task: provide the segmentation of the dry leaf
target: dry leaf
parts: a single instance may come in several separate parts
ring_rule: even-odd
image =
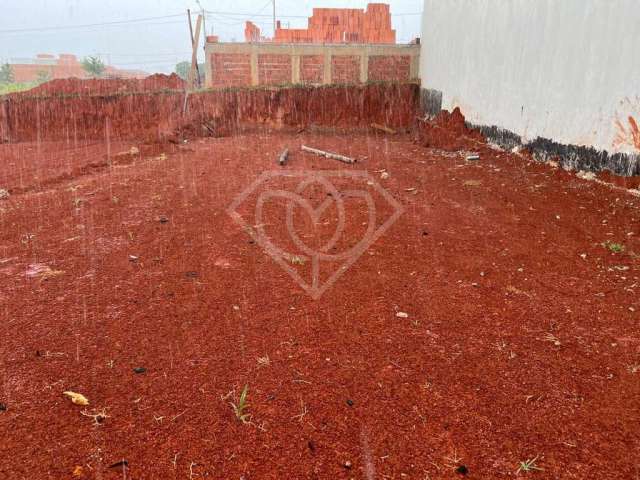
[[[69,391],[65,391],[67,392],[63,392],[63,394],[71,399],[72,403],[78,405],[86,406],[90,405],[88,400],[84,395],[77,393]]]
[[[83,470],[82,466],[76,466],[74,470],[73,471],[73,476],[75,477],[79,477],[83,476]]]

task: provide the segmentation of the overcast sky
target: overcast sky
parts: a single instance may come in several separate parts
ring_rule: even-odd
[[[106,62],[124,68],[137,68],[152,72],[159,71],[170,72],[178,61],[189,59],[190,49],[186,9],[200,10],[196,0],[0,0],[3,5],[0,17],[0,62],[18,58],[31,58],[40,53],[70,53],[82,56],[100,54]],[[272,0],[200,0],[201,7],[213,13],[207,14],[207,33],[220,35],[223,41],[243,41],[244,21],[250,19],[259,25],[267,36],[272,36]],[[276,12],[283,25],[298,28],[306,27],[306,17],[310,16],[313,7],[366,8],[367,0],[276,0]],[[399,42],[407,42],[419,35],[421,18],[416,14],[422,11],[423,0],[388,0],[393,16],[393,24],[397,31]],[[133,23],[100,24],[142,19]]]

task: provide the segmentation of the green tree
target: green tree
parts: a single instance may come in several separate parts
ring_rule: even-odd
[[[191,67],[191,62],[184,61],[177,64],[175,68],[175,73],[181,78],[187,82],[189,74]],[[204,82],[205,74],[205,64],[199,62],[198,66],[201,82]]]
[[[5,64],[0,66],[0,84],[9,84],[14,82],[14,76],[12,66],[7,63]]]
[[[38,70],[37,73],[36,83],[39,85],[47,82],[51,80],[51,73],[45,70]]]
[[[176,63],[175,69],[175,73],[181,78],[186,81],[188,78],[189,73],[191,66],[191,62],[185,61],[184,61],[177,64]]]
[[[90,56],[82,59],[82,67],[91,77],[98,78],[102,76],[106,68],[104,62],[97,57]]]

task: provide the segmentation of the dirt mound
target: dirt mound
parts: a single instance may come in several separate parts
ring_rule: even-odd
[[[478,142],[486,142],[481,133],[468,127],[464,116],[457,106],[451,113],[445,110],[441,111],[433,120],[422,122],[419,126],[417,136],[418,142],[422,145],[428,147],[436,148],[447,151],[456,151],[467,148]]]
[[[184,81],[174,73],[170,75],[159,74],[155,74],[140,80],[138,79],[81,79],[77,78],[59,79],[52,80],[21,94],[15,95],[32,96],[47,96],[70,95],[76,94],[85,95],[105,95],[122,93],[147,92],[163,90],[176,90],[184,88]]]

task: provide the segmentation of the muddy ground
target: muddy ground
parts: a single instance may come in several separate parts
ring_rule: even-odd
[[[106,163],[107,145],[96,142],[71,147],[63,143],[28,143],[0,146],[0,155],[16,164],[0,173],[0,183],[13,190],[9,199],[0,201],[0,315],[4,332],[0,346],[0,478],[190,479],[377,478],[445,479],[449,478],[632,479],[640,475],[637,457],[640,446],[640,198],[521,157],[478,145],[481,161],[467,162],[462,155],[415,144],[407,135],[266,132],[195,140],[181,146],[148,147],[126,142],[109,145],[109,156],[136,147],[141,153]],[[264,171],[280,170],[275,160],[285,146],[293,153],[284,171],[366,171],[403,206],[403,215],[317,300],[313,300],[226,212],[231,202]],[[299,152],[302,143],[350,155],[360,160],[353,166]],[[285,235],[285,214],[274,209],[268,221],[272,236]],[[232,407],[247,384],[246,424],[237,418]],[[360,221],[346,224],[345,238],[357,241],[362,232]],[[74,405],[62,392],[82,392],[91,405]],[[535,470],[517,472],[521,462],[532,459]]]

